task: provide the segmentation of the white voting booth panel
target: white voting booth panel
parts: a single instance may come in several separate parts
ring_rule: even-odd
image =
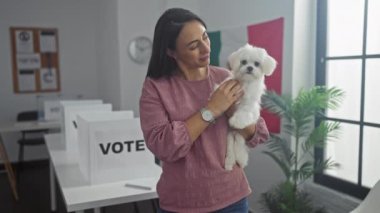
[[[80,169],[86,180],[89,180],[90,172],[89,167],[90,169],[90,151],[89,147],[91,146],[89,138],[90,132],[90,128],[94,122],[103,122],[121,120],[129,119],[133,119],[133,111],[113,111],[111,112],[104,112],[96,113],[90,112],[82,113],[77,117],[78,123],[78,135],[79,149],[79,153],[81,157],[79,160],[79,165]]]
[[[62,139],[65,146],[68,153],[73,154],[73,158],[77,158],[79,149],[78,142],[77,119],[77,115],[81,113],[93,111],[94,112],[99,112],[106,111],[111,112],[112,110],[112,105],[110,104],[93,104],[89,105],[67,105],[62,108],[63,116],[63,124],[64,130],[62,133]]]
[[[58,100],[45,100],[43,104],[44,116],[44,120],[49,121],[55,120],[59,120],[61,116],[60,109],[60,101]]]
[[[90,104],[99,104],[103,103],[103,101],[98,99],[90,100],[61,100],[57,99],[55,100],[44,100],[43,103],[43,107],[44,115],[43,119],[47,121],[58,120],[60,120],[62,116],[61,110],[61,106],[67,105],[71,105]]]
[[[117,181],[131,180],[151,177],[155,175],[157,167],[154,162],[154,156],[147,148],[144,141],[139,118],[99,120],[95,121],[80,115],[78,119],[79,137],[81,145],[80,163],[83,174],[90,184],[96,184],[107,183]]]
[[[63,108],[69,106],[90,105],[99,104],[103,104],[103,101],[98,99],[94,99],[96,100],[63,100],[59,101],[59,113],[60,113],[59,117],[60,117],[59,119],[61,123],[61,132],[64,133],[65,131],[65,123],[64,118],[65,116]],[[64,137],[64,134],[61,136]],[[64,138],[61,139],[64,141]]]

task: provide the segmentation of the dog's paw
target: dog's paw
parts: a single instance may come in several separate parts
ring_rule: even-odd
[[[236,155],[236,160],[237,164],[241,167],[239,168],[243,168],[247,166],[248,164],[248,154],[247,152],[244,152],[240,153],[237,157]]]
[[[226,164],[225,166],[225,170],[228,171],[232,171],[233,167],[234,166],[230,164]]]
[[[248,164],[249,156],[249,150],[245,143],[245,139],[240,135],[236,135],[235,137],[236,143],[234,144],[235,158],[236,161],[238,165],[242,168],[243,168]]]
[[[226,157],[225,162],[225,170],[230,171],[232,170],[235,163],[235,160],[228,157]]]
[[[248,163],[248,155],[244,156],[245,155],[242,155],[236,158],[236,160],[237,164],[242,168],[246,167]]]

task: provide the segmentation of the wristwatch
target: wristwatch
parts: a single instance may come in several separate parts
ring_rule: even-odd
[[[203,106],[200,111],[202,119],[207,122],[212,123],[216,122],[215,121],[215,118],[212,112],[208,109],[204,107]]]

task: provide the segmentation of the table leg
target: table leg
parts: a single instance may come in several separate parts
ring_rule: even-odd
[[[4,146],[3,143],[2,135],[0,133],[0,158],[3,162],[5,167],[12,191],[13,194],[16,200],[18,200],[19,199],[17,189],[15,176],[13,171],[11,163],[10,163]]]
[[[140,213],[137,203],[138,202],[133,202],[134,208],[134,212],[136,213]]]
[[[54,212],[55,212],[57,208],[56,207],[56,186],[55,181],[54,168],[53,164],[51,160],[49,160],[50,164],[49,163],[50,179],[50,190],[51,206],[51,211]]]
[[[101,209],[99,208],[94,208],[94,213],[101,213]]]
[[[151,199],[153,210],[155,212],[157,212],[158,208],[158,199]]]

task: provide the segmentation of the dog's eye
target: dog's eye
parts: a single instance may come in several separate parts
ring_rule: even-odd
[[[257,67],[261,66],[260,65],[260,63],[256,61],[255,60],[254,65]]]
[[[241,60],[241,64],[244,65],[248,64],[247,63],[247,60]]]

